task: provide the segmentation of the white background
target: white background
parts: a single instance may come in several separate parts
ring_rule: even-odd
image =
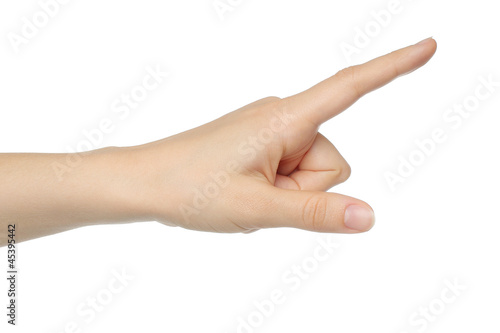
[[[210,0],[177,1],[71,0],[16,52],[7,34],[21,34],[24,16],[30,20],[41,9],[37,0],[3,1],[0,5],[0,152],[66,152],[84,138],[82,131],[96,128],[102,118],[112,118],[116,127],[99,146],[140,144],[162,138],[200,125],[257,99],[272,95],[283,97],[299,92],[352,63],[359,63],[433,35],[438,42],[438,52],[427,66],[362,99],[352,108],[320,128],[353,167],[350,180],[331,190],[360,198],[374,206],[377,218],[375,229],[363,235],[333,235],[340,247],[308,275],[295,292],[283,278],[293,266],[308,262],[323,235],[288,229],[266,230],[247,235],[221,235],[170,228],[153,222],[127,225],[90,227],[19,244],[19,325],[11,331],[60,333],[74,320],[82,332],[238,332],[238,318],[259,317],[254,302],[268,299],[273,288],[284,292],[286,300],[258,324],[239,332],[499,332],[500,282],[498,234],[500,230],[498,198],[500,161],[498,157],[500,88],[455,129],[442,119],[447,109],[473,95],[482,75],[500,81],[498,32],[500,28],[496,3],[490,0],[462,1],[401,0],[401,10],[348,62],[341,49],[342,42],[352,44],[357,31],[374,20],[370,13],[388,8],[389,0],[336,1],[242,0],[221,18]],[[392,192],[383,175],[398,170],[398,155],[406,158],[417,149],[415,141],[429,138],[436,127],[444,129],[448,138]],[[112,102],[141,82],[147,66],[160,67],[171,75],[122,121],[111,111]],[[78,306],[105,290],[115,271],[125,270],[135,278],[88,323],[77,312]],[[457,281],[468,288],[442,309],[441,292],[446,289],[446,280]],[[428,325],[409,323],[416,310],[433,305],[440,313]],[[1,331],[6,331],[6,279],[0,283]],[[0,249],[1,269],[6,271],[6,248]]]

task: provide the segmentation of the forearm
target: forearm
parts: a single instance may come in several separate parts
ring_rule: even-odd
[[[56,233],[83,226],[104,223],[143,221],[150,219],[144,184],[142,163],[134,148],[107,148],[71,156],[64,154],[0,154],[0,217],[1,233],[0,246],[6,245],[7,225],[16,223],[16,240],[21,241]],[[68,160],[80,161],[72,165],[68,164]]]

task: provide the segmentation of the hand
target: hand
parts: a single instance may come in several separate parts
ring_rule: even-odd
[[[293,227],[322,232],[354,233],[369,230],[374,222],[373,212],[369,205],[359,200],[338,194],[323,192],[331,187],[346,180],[350,173],[349,166],[332,144],[318,132],[320,124],[340,113],[365,94],[425,64],[436,51],[436,41],[429,39],[416,45],[405,48],[362,65],[345,69],[303,93],[283,99],[271,97],[255,102],[205,125],[165,139],[140,146],[121,148],[110,147],[84,153],[62,154],[0,154],[0,200],[3,204],[0,214],[0,230],[7,230],[7,226],[16,221],[16,242],[99,223],[118,223],[157,220],[166,224],[198,230],[222,232],[249,232],[263,228],[280,227]],[[7,244],[7,237],[0,237],[0,247]]]
[[[292,227],[321,232],[354,233],[370,230],[374,222],[374,213],[369,205],[357,199],[324,191],[346,180],[350,174],[350,167],[334,146],[318,130],[320,125],[346,109],[364,95],[425,64],[435,53],[436,43],[432,38],[418,44],[399,50],[364,64],[347,68],[304,92],[284,99],[269,97],[253,103],[200,127],[144,146],[128,148],[135,161],[140,161],[136,173],[145,175],[143,192],[148,211],[156,219],[166,224],[199,230],[222,232],[249,232],[263,228]]]

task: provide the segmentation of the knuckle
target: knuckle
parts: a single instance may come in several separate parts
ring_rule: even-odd
[[[264,97],[263,101],[268,102],[276,102],[281,100],[281,98],[274,96],[269,96],[265,98]]]
[[[291,110],[290,106],[290,102],[289,98],[285,98],[281,99],[275,100],[273,102],[269,104],[270,109],[270,113],[279,119],[280,123],[287,124],[293,121],[293,113],[289,110]]]
[[[272,97],[267,97],[259,101],[260,107],[261,105],[260,110],[265,113],[274,112],[283,110],[283,109],[285,105],[286,104],[284,99],[278,98],[280,97],[270,96]]]
[[[362,95],[357,76],[358,76],[358,67],[356,66],[351,66],[340,70],[337,74],[337,76],[344,82],[346,87],[353,91],[354,95],[358,100]]]
[[[350,165],[346,162],[340,169],[339,167],[339,180],[340,182],[344,182],[348,180],[351,174],[351,169]]]
[[[312,195],[306,200],[302,209],[302,221],[306,229],[317,231],[321,231],[326,229],[327,220],[328,212],[328,202],[326,196],[314,194]]]
[[[347,67],[346,67],[340,70],[336,75],[342,78],[344,78],[352,76],[353,67],[351,66]]]
[[[277,98],[279,99],[272,100],[272,102],[276,109],[280,110],[285,110],[287,107],[288,103],[288,99],[286,98]]]

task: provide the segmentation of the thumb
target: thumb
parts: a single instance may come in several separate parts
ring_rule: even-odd
[[[267,189],[257,192],[265,196],[265,209],[259,211],[258,221],[259,227],[263,228],[284,227],[291,227],[319,232],[348,233],[356,233],[368,231],[372,228],[375,220],[372,208],[366,203],[357,199],[339,194],[326,192],[314,191],[309,191],[289,190],[277,188],[266,184]]]

